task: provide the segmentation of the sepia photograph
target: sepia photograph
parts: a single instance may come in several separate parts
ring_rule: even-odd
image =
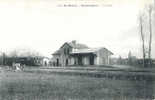
[[[0,0],[0,100],[155,100],[155,0]]]

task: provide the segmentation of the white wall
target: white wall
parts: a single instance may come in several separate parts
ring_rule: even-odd
[[[97,59],[96,64],[99,65],[104,65],[109,64],[109,56],[110,56],[108,51],[107,50],[103,48],[103,49],[98,50],[96,53],[97,53],[97,56],[96,61]]]
[[[90,65],[89,58],[88,56],[84,56],[82,59],[82,63],[85,65]]]

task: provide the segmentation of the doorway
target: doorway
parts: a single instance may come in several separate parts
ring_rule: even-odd
[[[66,59],[66,64],[64,65],[68,66],[68,59]]]
[[[78,56],[78,65],[82,65],[82,56]]]
[[[56,66],[59,66],[59,59],[56,59]]]
[[[90,65],[94,65],[94,55],[90,55],[89,61],[90,63]]]

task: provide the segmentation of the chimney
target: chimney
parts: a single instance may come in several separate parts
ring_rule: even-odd
[[[75,45],[76,44],[76,40],[74,40],[71,42]]]

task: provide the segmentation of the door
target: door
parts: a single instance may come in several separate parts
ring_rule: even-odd
[[[89,58],[90,62],[90,65],[94,65],[94,55],[90,55],[90,60]]]
[[[78,58],[78,65],[82,65],[82,56],[79,55]]]
[[[56,66],[59,66],[59,59],[57,59],[56,62]]]
[[[66,66],[68,66],[68,59],[66,59]]]

